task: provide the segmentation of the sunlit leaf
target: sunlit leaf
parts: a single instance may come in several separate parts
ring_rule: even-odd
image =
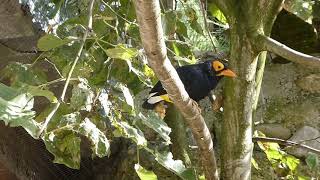
[[[91,111],[94,97],[94,93],[89,86],[87,80],[82,78],[79,78],[80,83],[79,83],[73,87],[72,92],[71,103],[71,107],[77,110],[80,110]]]
[[[285,159],[287,165],[291,171],[295,171],[300,162],[299,159],[295,158],[294,156],[288,155],[287,155]]]
[[[7,86],[1,83],[0,84],[0,120],[4,121],[6,125],[10,125],[12,127],[22,126],[29,134],[35,138],[37,138],[37,133],[39,129],[40,125],[40,124],[35,121],[34,122],[35,112],[31,110],[33,109],[34,100],[32,95],[28,93],[22,92],[13,88]]]
[[[220,22],[226,24],[227,22],[226,17],[224,15],[217,6],[213,3],[209,3],[209,8],[208,8],[213,17],[217,18]]]
[[[126,48],[125,46],[121,45],[117,46],[117,47],[105,50],[106,54],[110,57],[112,58],[125,60],[129,60],[134,57],[138,54],[138,52],[136,48]]]
[[[155,160],[159,163],[164,167],[177,175],[181,178],[185,180],[192,180],[196,179],[192,169],[190,168],[186,168],[181,160],[174,160],[171,152],[163,153],[155,152],[153,155],[155,156]]]
[[[134,104],[133,97],[130,92],[128,88],[122,84],[121,83],[117,83],[115,86],[115,87],[120,89],[122,92],[125,98],[126,103],[132,107],[133,108],[134,108]]]
[[[156,180],[158,179],[156,175],[155,175],[153,171],[149,171],[144,168],[138,164],[134,164],[136,165],[134,167],[136,172],[141,180]]]
[[[258,170],[260,170],[261,169],[258,164],[254,158],[251,158],[251,162],[254,168]]]
[[[91,148],[95,156],[96,155],[99,157],[103,157],[108,155],[110,151],[110,145],[108,140],[104,133],[97,128],[95,124],[94,124],[87,118],[85,118],[85,119],[80,125],[78,132],[89,139],[91,143]]]

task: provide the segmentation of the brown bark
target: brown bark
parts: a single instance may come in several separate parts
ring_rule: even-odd
[[[197,142],[201,156],[202,164],[204,169],[205,175],[208,180],[215,179],[219,179],[211,136],[203,118],[200,110],[196,103],[189,97],[178,75],[167,56],[162,27],[161,26],[160,11],[159,2],[156,0],[134,0],[138,22],[140,26],[140,33],[144,49],[147,55],[149,64],[154,71],[176,106],[182,114],[188,125],[190,127]]]

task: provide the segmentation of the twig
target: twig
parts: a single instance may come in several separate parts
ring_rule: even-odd
[[[54,63],[52,63],[46,56],[44,60],[48,62],[48,63],[52,65],[57,72],[61,78],[64,78],[62,74],[61,72],[60,74],[60,72]]]
[[[103,0],[100,1],[106,6],[116,15],[122,19],[126,22],[130,24],[137,24],[135,23],[130,21],[125,18],[118,13],[107,3]]]
[[[262,49],[262,50],[266,50],[274,53],[290,61],[297,63],[311,66],[320,68],[320,59],[303,53],[297,51],[292,49],[281,43],[271,38],[261,34],[258,34],[257,37],[257,46],[259,46],[259,44],[263,44]]]
[[[276,138],[262,137],[254,137],[252,138],[253,142],[261,141],[259,142],[272,142],[287,146],[296,146],[300,148],[305,149],[309,151],[317,154],[320,155],[320,150],[318,149],[313,148],[311,147],[297,142],[285,140]]]
[[[205,28],[212,44],[214,51],[217,52],[217,49],[213,40],[213,38],[209,29],[208,25],[206,12],[205,5],[203,1],[204,0],[199,0],[199,1],[201,8],[201,9],[203,16]]]
[[[84,47],[85,42],[89,33],[92,29],[92,16],[94,1],[96,0],[92,0],[89,2],[88,17],[88,25],[85,32],[84,33],[81,44],[76,57],[75,58],[71,68],[69,71],[64,87],[60,98],[58,102],[59,103],[56,103],[52,110],[49,114],[45,120],[45,121],[37,135],[39,137],[47,127],[48,124],[58,109],[61,104],[64,100],[69,83],[73,72],[76,65],[82,53],[82,51]]]

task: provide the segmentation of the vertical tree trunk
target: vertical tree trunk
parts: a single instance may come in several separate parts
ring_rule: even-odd
[[[253,109],[256,104],[259,94],[264,67],[265,59],[265,53],[260,54],[260,45],[256,37],[257,34],[263,34],[269,36],[272,25],[283,1],[277,0],[268,0],[242,1],[239,4],[238,1],[218,0],[217,4],[227,17],[230,28],[230,42],[231,46],[230,53],[230,59],[229,63],[232,68],[238,74],[238,78],[232,79],[226,79],[225,90],[224,113],[224,120],[222,125],[221,174],[221,179],[236,180],[241,180],[250,179],[251,175],[251,161],[253,144],[252,141],[252,125]]]
[[[250,38],[246,32],[246,30],[239,25],[231,30],[230,40],[231,44],[230,65],[232,66],[239,76],[237,79],[229,79],[226,81],[225,90],[224,121],[222,127],[222,155],[221,159],[222,167],[222,179],[236,179],[238,180],[250,178],[251,164],[251,157],[253,144],[251,139],[252,135],[252,106],[254,102],[255,86],[255,77],[257,62],[257,57],[258,53],[254,51]]]

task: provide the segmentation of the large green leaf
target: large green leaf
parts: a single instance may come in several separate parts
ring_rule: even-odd
[[[22,126],[31,136],[35,138],[37,137],[37,133],[40,125],[35,121],[34,122],[35,113],[36,112],[32,111],[34,100],[32,95],[28,93],[22,92],[13,88],[7,86],[1,83],[0,84],[0,120],[3,120],[7,126],[8,124],[12,127]]]
[[[25,64],[18,62],[11,62],[4,68],[0,71],[0,79],[10,79],[10,82],[11,86],[19,86],[22,84],[35,85],[33,86],[39,85],[45,83],[47,78],[46,75],[42,69],[38,68],[35,67],[30,64]]]
[[[37,47],[42,51],[48,51],[52,49],[56,48],[69,43],[77,39],[71,37],[63,39],[61,39],[58,37],[51,34],[46,34],[45,36],[41,37],[38,41]]]
[[[171,128],[161,119],[156,115],[154,114],[156,113],[150,113],[146,118],[142,113],[138,113],[140,114],[138,115],[141,120],[142,123],[146,125],[150,128],[151,128],[155,131],[165,140],[167,144],[171,144],[169,135],[171,131]]]
[[[139,165],[141,164],[135,164],[135,166],[134,167],[136,172],[141,180],[156,180],[158,179],[156,175],[155,175],[153,171],[149,171],[144,168],[141,166]]]
[[[94,156],[103,157],[108,155],[110,150],[110,145],[108,140],[102,131],[101,131],[87,118],[81,121],[79,112],[75,112],[62,116],[60,123],[56,127],[58,128],[52,130],[45,134],[43,139],[47,148],[55,157],[54,162],[57,163],[63,164],[71,168],[75,168],[76,169],[80,168],[80,163],[81,159],[80,154],[80,135],[85,136],[91,143],[91,148]]]
[[[132,58],[137,56],[138,52],[136,48],[127,48],[123,45],[118,45],[117,47],[105,50],[105,51],[108,56],[112,58],[126,60],[130,60]]]
[[[110,145],[108,140],[104,133],[97,128],[95,124],[93,124],[88,118],[84,118],[86,119],[81,123],[79,128],[78,131],[80,134],[86,137],[90,140],[91,144],[91,148],[95,156],[96,155],[99,157],[103,157],[109,154],[110,150]]]

